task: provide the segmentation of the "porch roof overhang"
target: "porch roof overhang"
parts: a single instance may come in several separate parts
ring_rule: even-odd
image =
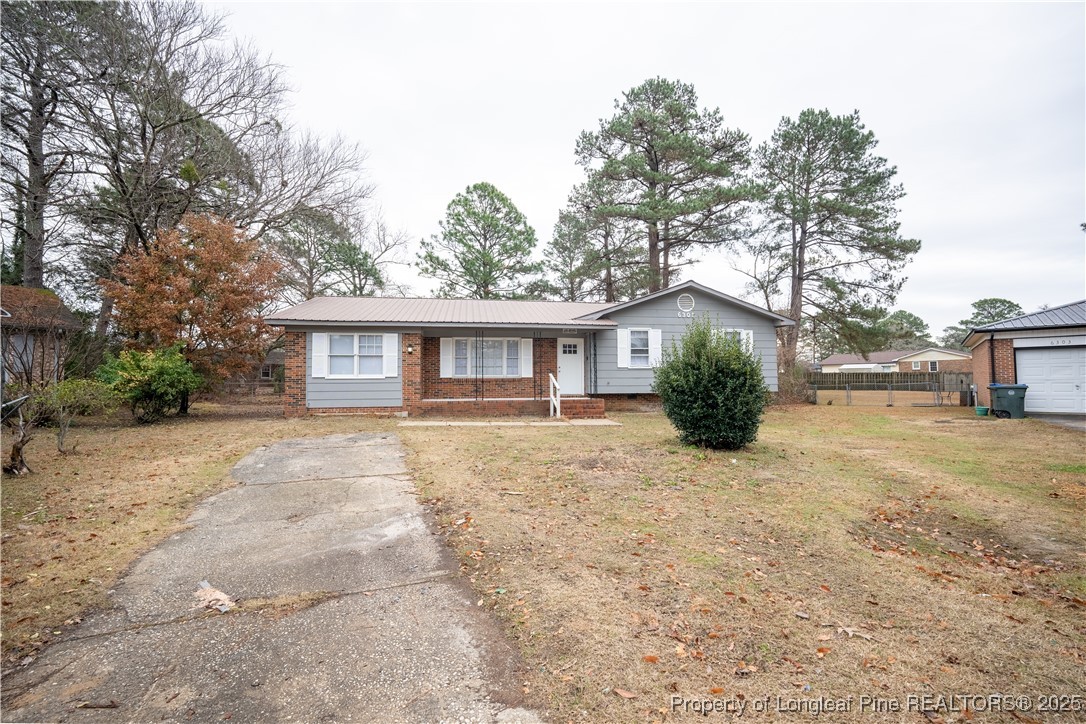
[[[508,330],[515,329],[534,329],[573,333],[588,332],[617,327],[617,323],[610,320],[604,320],[600,323],[587,324],[582,320],[575,320],[565,324],[544,324],[527,322],[517,323],[436,322],[430,323],[421,323],[378,321],[304,320],[286,320],[274,318],[266,318],[265,323],[271,326],[287,328],[296,327],[312,328],[317,327],[349,327],[386,328],[404,331],[423,331],[437,329],[463,329],[467,330],[480,329]]]

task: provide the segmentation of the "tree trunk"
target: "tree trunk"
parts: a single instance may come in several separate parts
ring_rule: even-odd
[[[658,226],[655,222],[648,222],[648,262],[650,274],[648,292],[652,293],[661,290],[661,269],[660,246],[660,238]]]
[[[25,232],[23,254],[23,286],[40,288],[44,286],[43,262],[45,233],[44,217],[47,200],[47,178],[45,166],[44,137],[46,122],[46,91],[41,81],[41,67],[44,50],[43,43],[39,40],[36,48],[37,54],[29,73],[29,108],[26,143],[27,159],[27,183],[24,212]]]
[[[187,415],[189,411],[189,406],[190,400],[188,391],[184,391],[181,397],[180,404],[178,412],[179,415]]]
[[[603,279],[605,302],[612,303],[616,301],[615,296],[615,290],[613,274],[613,255],[611,249],[610,231],[609,226],[605,226],[603,233],[604,281]]]
[[[107,334],[113,311],[114,303],[114,299],[109,295],[104,292],[102,293],[100,310],[95,327],[95,334],[102,338]]]
[[[793,256],[789,308],[789,318],[795,322],[794,326],[788,327],[785,331],[781,359],[781,366],[789,370],[795,365],[797,358],[798,339],[802,320],[803,308],[803,292],[805,269],[805,244],[806,230],[801,227],[798,231],[793,225]]]

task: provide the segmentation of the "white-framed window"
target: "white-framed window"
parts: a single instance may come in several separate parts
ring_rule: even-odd
[[[326,333],[315,333],[311,334],[312,352],[311,376],[315,378],[354,379],[397,377],[400,352],[399,335],[394,333],[352,333],[330,332]]]
[[[617,367],[621,369],[644,369],[654,367],[660,363],[662,354],[662,330],[650,328],[618,328],[617,333]]]
[[[882,365],[881,368],[882,372],[893,372],[893,365]]]
[[[272,365],[262,365],[260,373],[260,377],[263,379],[271,379],[272,375]]]
[[[939,362],[936,360],[932,360],[928,362],[928,372],[938,372],[939,368]]]
[[[919,361],[913,361],[911,364],[911,369],[914,371],[920,371],[921,369],[921,362]]]
[[[329,334],[328,377],[383,377],[383,334]]]
[[[723,334],[730,335],[738,339],[741,344],[747,349],[753,351],[754,345],[753,330],[733,328],[722,328],[718,331]]]
[[[441,377],[474,377],[479,376],[489,378],[516,377],[532,377],[532,340],[520,338],[441,338]]]
[[[629,366],[632,368],[646,368],[650,367],[650,343],[649,339],[650,333],[650,329],[630,329],[630,362]]]

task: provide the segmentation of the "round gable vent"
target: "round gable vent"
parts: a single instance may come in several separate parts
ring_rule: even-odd
[[[695,301],[691,294],[686,293],[680,294],[677,299],[677,304],[679,309],[684,312],[688,312],[693,310],[695,305]]]

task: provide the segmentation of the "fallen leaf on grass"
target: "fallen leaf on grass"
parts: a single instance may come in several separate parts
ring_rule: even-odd
[[[837,630],[838,633],[845,633],[850,638],[855,637],[859,637],[869,641],[874,641],[873,637],[857,629],[846,627],[839,627]]]
[[[714,687],[709,690],[710,694],[714,695],[718,695],[723,693],[725,688],[721,687]]]
[[[824,584],[823,584],[819,586],[820,589],[827,593],[831,592],[831,588]]]
[[[630,699],[637,698],[638,695],[632,692],[620,688],[616,688],[612,690],[619,696],[626,699]]]
[[[739,676],[746,676],[758,672],[758,667],[751,665],[747,665],[744,661],[740,661],[738,666],[734,669],[734,673]]]
[[[807,620],[811,617],[810,616],[809,614],[805,612],[797,611],[796,613],[795,611],[795,616],[802,619]]]
[[[659,659],[656,655],[647,655],[642,658],[643,662],[652,663],[658,663]]]
[[[828,653],[832,651],[832,649],[828,647],[820,647],[816,650],[816,654],[818,658],[822,658]]]

